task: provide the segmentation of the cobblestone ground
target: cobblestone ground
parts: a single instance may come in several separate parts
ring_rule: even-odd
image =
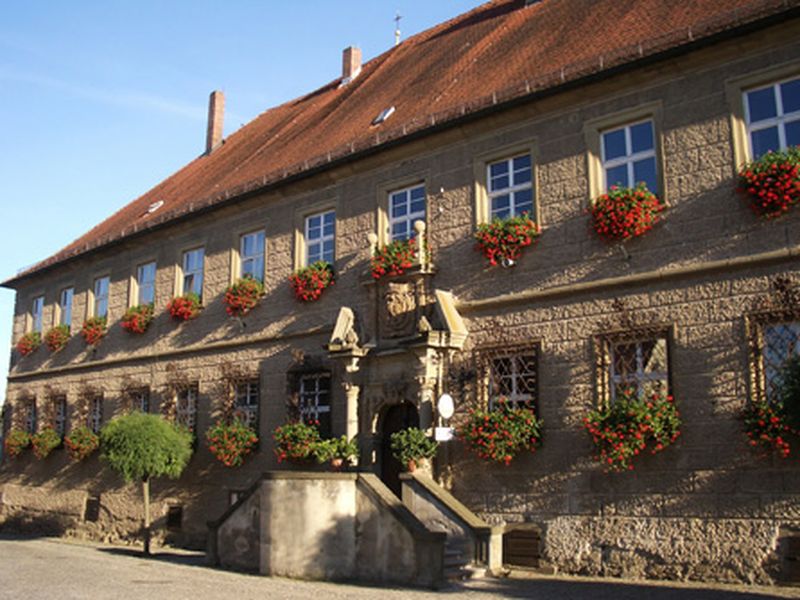
[[[557,577],[494,579],[478,580],[465,585],[457,584],[436,592],[427,590],[395,589],[271,578],[227,572],[205,567],[202,555],[175,551],[160,551],[150,560],[140,559],[135,551],[124,548],[83,544],[51,539],[25,539],[2,536],[0,540],[0,598],[13,600],[31,598],[140,600],[144,598],[242,600],[259,598],[303,600],[310,598],[323,600],[380,598],[386,600],[405,598],[420,600],[447,597],[481,600],[496,598],[524,598],[548,600],[574,600],[588,598],[592,600],[761,600],[768,598],[800,598],[800,588],[758,588],[739,586],[705,586],[678,584],[626,583],[615,580]]]

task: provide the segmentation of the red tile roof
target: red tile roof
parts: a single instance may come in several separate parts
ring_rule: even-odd
[[[258,189],[350,157],[508,101],[524,97],[766,18],[798,8],[800,0],[544,0],[525,7],[524,0],[495,0],[412,37],[365,64],[359,77],[340,89],[338,79],[311,93],[265,112],[225,140],[212,154],[199,157],[59,252],[4,283],[9,284],[45,268],[130,235]],[[396,106],[396,112],[383,124],[374,128],[370,123],[385,107]],[[165,204],[150,215],[147,208],[160,200]]]

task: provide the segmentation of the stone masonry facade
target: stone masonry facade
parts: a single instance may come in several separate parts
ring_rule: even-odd
[[[45,295],[44,324],[53,324],[57,290],[74,285],[73,340],[57,355],[42,350],[13,362],[8,387],[9,422],[20,423],[23,402],[34,397],[41,408],[52,395],[66,395],[70,425],[85,417],[80,401],[89,391],[102,394],[104,422],[123,411],[125,389],[148,386],[153,413],[172,403],[176,382],[198,384],[197,451],[181,479],[153,484],[156,524],[167,538],[188,546],[204,545],[207,521],[222,514],[235,494],[249,487],[264,471],[293,467],[275,461],[270,432],[287,419],[287,404],[294,392],[287,372],[322,370],[332,372],[332,429],[337,436],[347,432],[347,386],[357,385],[360,468],[380,470],[381,416],[386,407],[406,399],[420,409],[424,426],[432,423],[431,400],[448,391],[460,408],[478,399],[480,384],[472,358],[486,346],[537,344],[538,408],[545,424],[543,448],[505,467],[478,461],[458,441],[444,444],[434,465],[437,479],[480,516],[495,524],[529,524],[541,530],[543,559],[560,572],[621,576],[772,583],[779,565],[781,532],[800,525],[800,472],[796,459],[759,458],[748,446],[737,415],[752,394],[747,315],[783,301],[779,290],[800,284],[800,212],[772,220],[757,220],[736,192],[737,103],[742,105],[741,82],[766,83],[800,73],[798,22],[789,21],[474,120],[125,241],[25,280],[17,290],[14,340],[28,330],[32,298]],[[368,234],[376,232],[388,191],[420,183],[426,187],[426,233],[435,271],[424,279],[430,290],[450,290],[469,333],[463,348],[435,354],[389,352],[361,358],[357,372],[349,374],[326,350],[340,307],[350,307],[360,325],[362,342],[381,338],[373,318],[384,289],[370,279]],[[612,333],[656,328],[667,333],[670,385],[684,419],[681,439],[662,453],[644,458],[633,473],[606,474],[596,462],[581,419],[598,403],[597,339]],[[40,462],[28,454],[0,468],[0,517],[8,525],[51,527],[65,533],[114,541],[129,539],[140,519],[138,488],[126,486],[95,457],[73,464],[62,449]],[[654,119],[660,179],[668,208],[660,226],[622,248],[601,241],[591,229],[586,208],[592,190],[589,153],[598,127],[644,117]],[[490,268],[474,247],[475,216],[485,198],[480,177],[489,162],[524,152],[533,155],[535,204],[543,235],[512,269]],[[232,366],[259,382],[259,448],[240,469],[226,469],[209,454],[202,435],[220,413],[225,371]],[[328,208],[336,210],[336,284],[316,303],[297,303],[288,286],[304,216]],[[220,298],[235,276],[240,235],[262,228],[266,231],[266,298],[243,319],[229,319]],[[205,247],[204,309],[197,319],[177,326],[163,309],[176,290],[182,251]],[[137,264],[157,262],[155,321],[143,336],[129,335],[116,323],[127,307]],[[93,279],[110,275],[109,333],[96,349],[88,349],[76,334],[85,317]],[[166,528],[169,508],[182,507],[182,522]],[[98,512],[87,520],[87,503],[100,499]],[[421,362],[428,375],[409,382]]]

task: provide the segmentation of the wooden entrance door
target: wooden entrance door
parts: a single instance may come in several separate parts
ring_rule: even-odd
[[[407,401],[403,403],[389,407],[383,416],[381,428],[381,479],[397,496],[401,497],[401,484],[399,476],[406,468],[393,456],[391,448],[391,434],[404,429],[419,426],[419,416],[416,407]]]

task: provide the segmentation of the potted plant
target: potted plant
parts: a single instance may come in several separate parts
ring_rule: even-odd
[[[23,356],[28,356],[38,349],[41,344],[41,336],[39,332],[33,331],[25,334],[20,338],[16,345],[17,351]]]
[[[93,453],[99,446],[100,441],[98,435],[85,426],[80,426],[70,431],[64,438],[64,443],[71,458],[76,461],[83,460]]]
[[[18,457],[24,450],[30,446],[31,441],[31,437],[28,432],[18,429],[11,429],[6,436],[4,440],[4,446],[5,454],[12,458]]]
[[[396,240],[388,244],[382,246],[375,249],[374,255],[371,259],[371,270],[373,278],[378,279],[386,275],[395,276],[403,274],[406,270],[412,267],[417,257],[417,244],[415,238],[405,240]]]
[[[541,434],[542,420],[537,418],[532,408],[514,407],[501,396],[493,410],[469,410],[467,420],[457,428],[456,434],[479,458],[509,465],[515,456],[523,450],[535,451],[541,444]]]
[[[660,214],[665,208],[665,204],[642,183],[637,184],[634,188],[615,186],[611,186],[608,192],[601,195],[590,203],[589,211],[593,219],[593,227],[597,234],[608,241],[615,242],[627,240],[641,235],[650,230],[660,219]]]
[[[242,465],[246,456],[251,453],[258,443],[258,437],[254,430],[238,419],[229,422],[219,421],[206,432],[206,436],[209,449],[213,455],[227,467],[236,467]]]
[[[50,351],[50,352],[54,353],[59,351],[65,347],[70,337],[70,329],[68,325],[64,324],[60,324],[50,329],[45,335],[45,343]]]
[[[739,191],[750,197],[750,206],[757,215],[768,218],[776,217],[789,210],[791,206],[800,202],[800,146],[796,146],[777,152],[768,152],[756,160],[746,164],[739,170]]]
[[[171,299],[167,306],[167,309],[173,319],[177,321],[187,321],[196,318],[199,314],[202,308],[200,297],[193,291],[188,293]]]
[[[92,346],[96,345],[102,338],[105,334],[107,329],[107,317],[103,316],[104,317],[91,317],[85,320],[82,327],[81,332],[86,344]]]
[[[60,446],[62,442],[61,438],[52,427],[46,427],[31,437],[31,442],[35,456],[40,460],[45,458],[56,448]]]
[[[427,436],[424,431],[417,428],[409,428],[391,434],[391,447],[394,457],[410,472],[414,472],[418,466],[422,466],[422,461],[427,461],[434,457],[438,449],[439,444]]]
[[[332,470],[337,471],[354,459],[358,456],[358,446],[355,438],[348,441],[347,436],[344,435],[338,438],[333,438],[326,440],[322,440],[316,443],[313,448],[313,453],[317,461],[321,464],[329,462]]]
[[[121,320],[121,326],[130,333],[137,334],[143,334],[149,326],[154,316],[154,308],[153,304],[143,304],[131,307],[126,311]]]
[[[285,460],[296,461],[303,461],[311,456],[320,440],[318,423],[306,423],[302,421],[297,421],[285,424],[276,428],[273,433],[273,439],[275,443],[275,453],[279,463]]]
[[[319,299],[323,291],[334,284],[334,276],[333,269],[331,264],[323,261],[316,261],[310,265],[299,270],[289,276],[289,281],[297,299],[306,302],[315,301]]]
[[[489,261],[490,265],[495,266],[499,263],[505,266],[511,266],[520,258],[523,249],[533,244],[540,234],[540,227],[524,212],[522,215],[508,217],[503,219],[495,218],[489,223],[480,224],[475,232],[476,246]]]
[[[264,287],[263,283],[248,275],[243,277],[227,288],[223,298],[226,308],[226,312],[233,317],[240,317],[245,315],[256,306],[264,295]]]
[[[653,454],[662,451],[673,443],[680,434],[681,418],[671,395],[656,393],[649,397],[639,397],[634,389],[619,391],[614,403],[605,408],[591,412],[584,420],[584,425],[591,437],[597,451],[595,458],[610,471],[633,470],[635,457],[648,450]]]

